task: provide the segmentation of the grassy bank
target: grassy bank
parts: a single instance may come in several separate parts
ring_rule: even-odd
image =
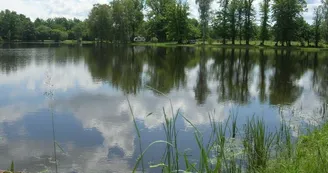
[[[205,47],[212,48],[222,48],[251,49],[281,49],[300,50],[309,52],[328,51],[328,45],[326,44],[321,43],[319,48],[317,48],[312,45],[310,47],[306,46],[301,46],[299,42],[292,42],[292,46],[291,47],[285,46],[275,46],[275,42],[273,41],[266,41],[264,46],[260,46],[260,41],[250,41],[250,45],[246,45],[246,41],[242,41],[240,45],[238,40],[234,45],[229,41],[225,45],[221,43],[215,41],[210,44],[206,42]],[[144,42],[132,43],[128,43],[128,45],[141,46],[165,47],[200,47],[205,46],[199,41],[195,44],[177,44],[177,42],[166,42],[160,43]],[[38,44],[57,44],[76,45],[81,44],[81,42],[79,42],[75,40],[66,40],[58,42],[56,42],[52,40],[44,40],[44,42],[38,41],[25,42],[23,41],[14,41],[10,43],[17,43]],[[82,40],[82,44],[86,45],[95,44],[95,42],[93,41],[83,41]],[[105,43],[108,44],[115,44],[113,43]],[[3,41],[2,43],[7,43]]]
[[[320,47],[317,48],[312,45],[310,47],[306,46],[301,46],[299,42],[292,42],[292,46],[291,47],[285,46],[275,46],[275,42],[271,41],[266,41],[264,46],[260,46],[260,41],[250,41],[250,45],[246,45],[246,41],[242,41],[240,45],[237,41],[235,45],[232,44],[228,41],[225,45],[221,43],[216,42],[210,43],[212,44],[206,43],[205,45],[206,47],[221,48],[237,48],[264,49],[288,49],[310,51],[315,51],[313,52],[325,50],[326,52],[328,49],[328,45],[324,44],[320,44]],[[204,45],[200,42],[195,43],[197,44],[178,44],[175,42],[154,43],[149,42],[144,42],[140,43],[130,43],[131,45],[142,46],[166,47],[200,47]]]
[[[315,173],[315,172],[326,173],[328,172],[328,124],[325,124],[320,128],[313,131],[306,135],[301,136],[296,144],[294,153],[290,156],[288,156],[288,153],[285,153],[276,159],[271,161],[268,167],[267,172],[276,172],[289,173],[293,172],[298,173],[304,173],[308,172]]]
[[[96,42],[90,41],[85,41],[79,42],[75,40],[67,40],[58,42],[51,40],[44,40],[43,42],[41,41],[27,41],[29,42],[21,41],[11,41],[13,42],[1,41],[0,39],[0,43],[4,43],[19,44],[23,43],[24,44],[64,44],[73,45],[77,45],[82,43],[83,44],[93,44]]]
[[[320,128],[314,130],[309,133],[296,138],[292,136],[292,132],[286,122],[282,122],[275,132],[268,131],[268,127],[261,118],[254,117],[249,119],[243,127],[237,127],[237,115],[231,115],[225,122],[217,122],[210,113],[208,119],[211,129],[210,134],[204,134],[190,121],[180,112],[173,113],[173,106],[171,106],[171,111],[167,114],[163,109],[163,115],[165,119],[163,124],[165,140],[155,141],[150,144],[145,149],[140,151],[141,153],[136,162],[133,172],[146,170],[152,172],[152,169],[160,169],[164,172],[200,172],[213,173],[224,172],[237,173],[242,172],[253,173],[257,172],[276,173],[328,172],[328,124],[324,125]],[[183,119],[193,128],[194,134],[194,143],[198,146],[198,150],[187,154],[185,149],[178,148],[180,142],[176,122],[179,117]],[[148,149],[155,145],[165,145],[166,147],[161,160],[155,160],[153,165],[146,164],[143,159],[146,154]],[[135,127],[138,134],[138,141],[143,140],[136,122]],[[199,153],[199,158],[191,158],[192,153]],[[133,111],[129,102],[131,112],[135,122]],[[204,139],[210,139],[205,141]]]

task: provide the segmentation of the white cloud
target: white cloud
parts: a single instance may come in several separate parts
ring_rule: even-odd
[[[314,72],[308,71],[298,80],[297,79],[296,84],[304,90],[299,98],[295,102],[290,105],[281,106],[281,116],[280,118],[287,122],[287,123],[291,128],[294,136],[297,136],[304,125],[307,124],[316,126],[320,124],[324,121],[323,117],[323,113],[321,111],[323,104],[320,99],[312,89],[311,80]]]
[[[93,4],[100,3],[108,3],[108,0],[12,0],[8,1],[4,0],[0,0],[0,10],[8,9],[16,11],[20,13],[24,14],[29,17],[33,20],[39,17],[40,18],[58,17],[77,18],[82,19],[86,18],[89,12],[93,6]]]
[[[84,59],[77,62],[71,62],[69,61],[64,64],[59,65],[55,63],[50,64],[45,60],[36,60],[36,51],[35,55],[31,54],[32,60],[27,63],[25,67],[21,67],[16,71],[7,73],[0,73],[0,85],[10,85],[15,86],[19,84],[26,84],[26,89],[30,91],[37,91],[40,89],[43,91],[48,91],[50,88],[54,91],[58,90],[65,91],[72,88],[77,87],[84,89],[97,89],[102,84],[94,82],[90,73],[85,65]],[[51,86],[47,84],[47,79],[51,79]],[[42,54],[42,51],[38,53]],[[44,50],[47,51],[47,49]]]
[[[4,10],[7,9],[16,11],[20,13],[24,14],[34,20],[39,17],[39,18],[60,17],[72,18],[85,19],[88,15],[89,12],[92,8],[93,4],[99,3],[104,4],[102,3],[107,3],[111,0],[12,0],[8,1],[4,0],[0,0],[0,10]],[[303,14],[307,22],[312,23],[313,13],[313,9],[320,4],[320,0],[314,0],[308,3],[308,11]],[[198,6],[195,2],[195,0],[186,0],[189,5],[190,17],[197,18],[199,17]],[[254,7],[256,10],[256,20],[260,20],[259,9],[259,5],[262,0],[254,0]],[[219,5],[217,0],[213,0],[211,7],[215,12]]]

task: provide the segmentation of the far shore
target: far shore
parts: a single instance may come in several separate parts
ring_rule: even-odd
[[[147,42],[125,43],[123,44],[125,45],[142,46],[165,47],[203,47],[203,46],[211,48],[226,48],[249,49],[283,49],[294,50],[311,51],[315,52],[322,51],[328,51],[328,45],[326,44],[321,44],[320,47],[314,47],[313,45],[307,46],[301,46],[299,42],[294,42],[293,41],[292,46],[275,46],[273,41],[269,41],[265,42],[265,45],[260,45],[260,41],[251,41],[249,45],[244,44],[244,40],[240,45],[239,43],[233,44],[230,43],[224,44],[216,42],[211,44],[205,43],[205,45],[198,41],[197,43],[193,44],[177,44],[177,42],[163,42],[159,43]],[[23,41],[3,42],[0,42],[0,44],[6,43],[15,44],[56,44],[77,45],[87,45],[98,44],[94,41],[83,41],[79,42],[75,40],[67,40],[58,42],[50,40],[49,40],[42,41],[31,41],[27,42]],[[104,43],[107,44],[117,44],[115,43]]]

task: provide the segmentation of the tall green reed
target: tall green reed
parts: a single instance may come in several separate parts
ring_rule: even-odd
[[[210,126],[210,133],[204,134],[178,109],[175,114],[173,108],[171,99],[161,92],[153,88],[149,87],[148,88],[164,96],[169,99],[171,111],[169,115],[163,107],[163,116],[164,120],[163,125],[165,140],[154,141],[140,154],[135,165],[133,172],[135,172],[142,161],[144,156],[149,148],[156,144],[165,144],[165,149],[162,158],[158,164],[150,165],[149,169],[162,167],[162,172],[188,172],[211,173],[220,173],[226,172],[231,173],[252,172],[264,172],[268,169],[270,161],[277,158],[283,157],[291,158],[295,155],[292,138],[291,131],[284,120],[276,132],[271,132],[265,124],[263,119],[254,116],[246,121],[244,127],[237,126],[238,114],[231,111],[227,119],[222,122],[215,120],[215,112],[207,114]],[[194,130],[193,134],[198,151],[191,151],[199,153],[199,157],[194,162],[195,156],[192,158],[185,152],[179,151],[178,145],[179,139],[177,131],[178,131],[176,124],[179,117],[183,119]],[[140,141],[140,133],[129,101],[128,101],[131,113],[133,117],[136,130]],[[205,142],[205,135],[209,139]],[[184,170],[180,169],[184,166]]]

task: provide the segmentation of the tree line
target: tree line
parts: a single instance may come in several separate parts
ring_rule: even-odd
[[[328,43],[328,0],[323,0],[320,6],[316,7],[314,11],[312,24],[308,24],[301,14],[307,10],[307,4],[305,0],[261,0],[259,13],[261,17],[260,21],[256,21],[255,15],[254,0],[220,0],[218,4],[213,3],[213,0],[196,0],[199,12],[199,19],[191,18],[189,12],[189,7],[187,1],[183,0],[114,0],[107,4],[95,4],[87,17],[84,21],[77,19],[67,19],[62,17],[45,19],[38,18],[34,21],[22,14],[18,14],[14,11],[6,10],[0,12],[0,39],[9,41],[16,40],[22,40],[26,41],[37,40],[53,40],[57,41],[66,40],[97,40],[100,42],[105,42],[124,43],[133,42],[136,36],[141,36],[145,37],[147,41],[158,42],[175,41],[179,43],[183,43],[187,40],[194,39],[201,39],[204,43],[213,39],[218,40],[223,44],[240,42],[244,41],[248,45],[251,40],[261,40],[261,45],[264,45],[266,40],[274,40],[276,45],[290,46],[292,41],[299,41],[303,46],[313,43],[317,48],[322,40]]]

